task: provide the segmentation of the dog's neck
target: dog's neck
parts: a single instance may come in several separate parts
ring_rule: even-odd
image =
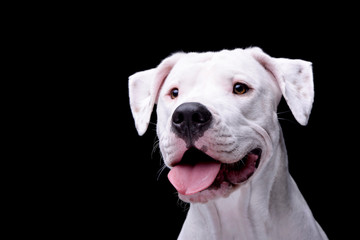
[[[279,142],[274,149],[271,159],[266,159],[268,166],[256,175],[251,181],[235,190],[229,197],[216,199],[204,204],[200,203],[191,204],[187,217],[182,230],[178,239],[293,239],[294,236],[302,236],[302,239],[313,239],[313,237],[322,235],[322,231],[318,226],[312,215],[310,210],[288,171],[287,154],[283,138],[281,136]],[[303,229],[309,233],[293,234],[296,232]],[[304,221],[308,223],[307,226],[298,226],[298,224],[304,225]],[[273,169],[273,171],[267,171],[267,169]]]

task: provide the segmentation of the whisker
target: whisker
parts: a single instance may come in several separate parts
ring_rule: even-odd
[[[278,118],[278,120],[281,120],[289,122],[293,124],[298,124],[292,120],[287,119],[283,118]]]
[[[180,208],[182,208],[185,213],[190,207],[190,204],[181,200],[180,198],[177,198],[177,203]],[[177,191],[175,194],[178,195]]]
[[[278,115],[281,114],[289,113],[290,111],[291,110],[287,110],[289,111],[277,112]]]
[[[148,123],[154,126],[156,126],[158,124],[151,122]]]
[[[243,165],[244,167],[245,165],[245,164],[242,158],[241,160],[240,160]]]
[[[159,145],[159,139],[156,137],[155,136],[153,147],[151,154],[151,159],[153,159],[153,156],[157,149],[158,149]]]
[[[166,169],[166,165],[164,163],[163,166],[158,170],[157,175],[157,181],[159,181],[160,176],[165,169]]]

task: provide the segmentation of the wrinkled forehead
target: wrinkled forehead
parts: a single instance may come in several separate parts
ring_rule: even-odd
[[[182,85],[186,84],[195,87],[199,85],[203,87],[207,84],[226,84],[227,82],[231,82],[235,80],[243,81],[253,86],[251,87],[257,87],[267,85],[272,85],[276,84],[275,80],[272,77],[264,68],[261,64],[254,59],[246,50],[238,49],[233,51],[225,50],[214,53],[213,52],[201,53],[189,53],[182,57],[173,68],[167,78],[165,85]]]

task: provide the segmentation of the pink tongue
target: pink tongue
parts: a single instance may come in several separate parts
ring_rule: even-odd
[[[214,181],[217,175],[220,170],[221,164],[218,162],[212,161],[214,162],[201,162],[194,165],[186,164],[177,165],[171,169],[168,175],[168,179],[177,190],[181,194],[186,195],[190,195],[201,191],[209,187]]]

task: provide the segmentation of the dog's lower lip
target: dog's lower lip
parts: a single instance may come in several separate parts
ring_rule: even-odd
[[[261,152],[262,152],[260,148],[256,148],[249,152],[245,157],[234,163],[228,164],[222,163],[221,169],[212,185],[207,189],[216,189],[220,187],[223,182],[227,182],[232,185],[240,184],[240,183],[244,182],[250,178],[259,166],[261,157]]]

